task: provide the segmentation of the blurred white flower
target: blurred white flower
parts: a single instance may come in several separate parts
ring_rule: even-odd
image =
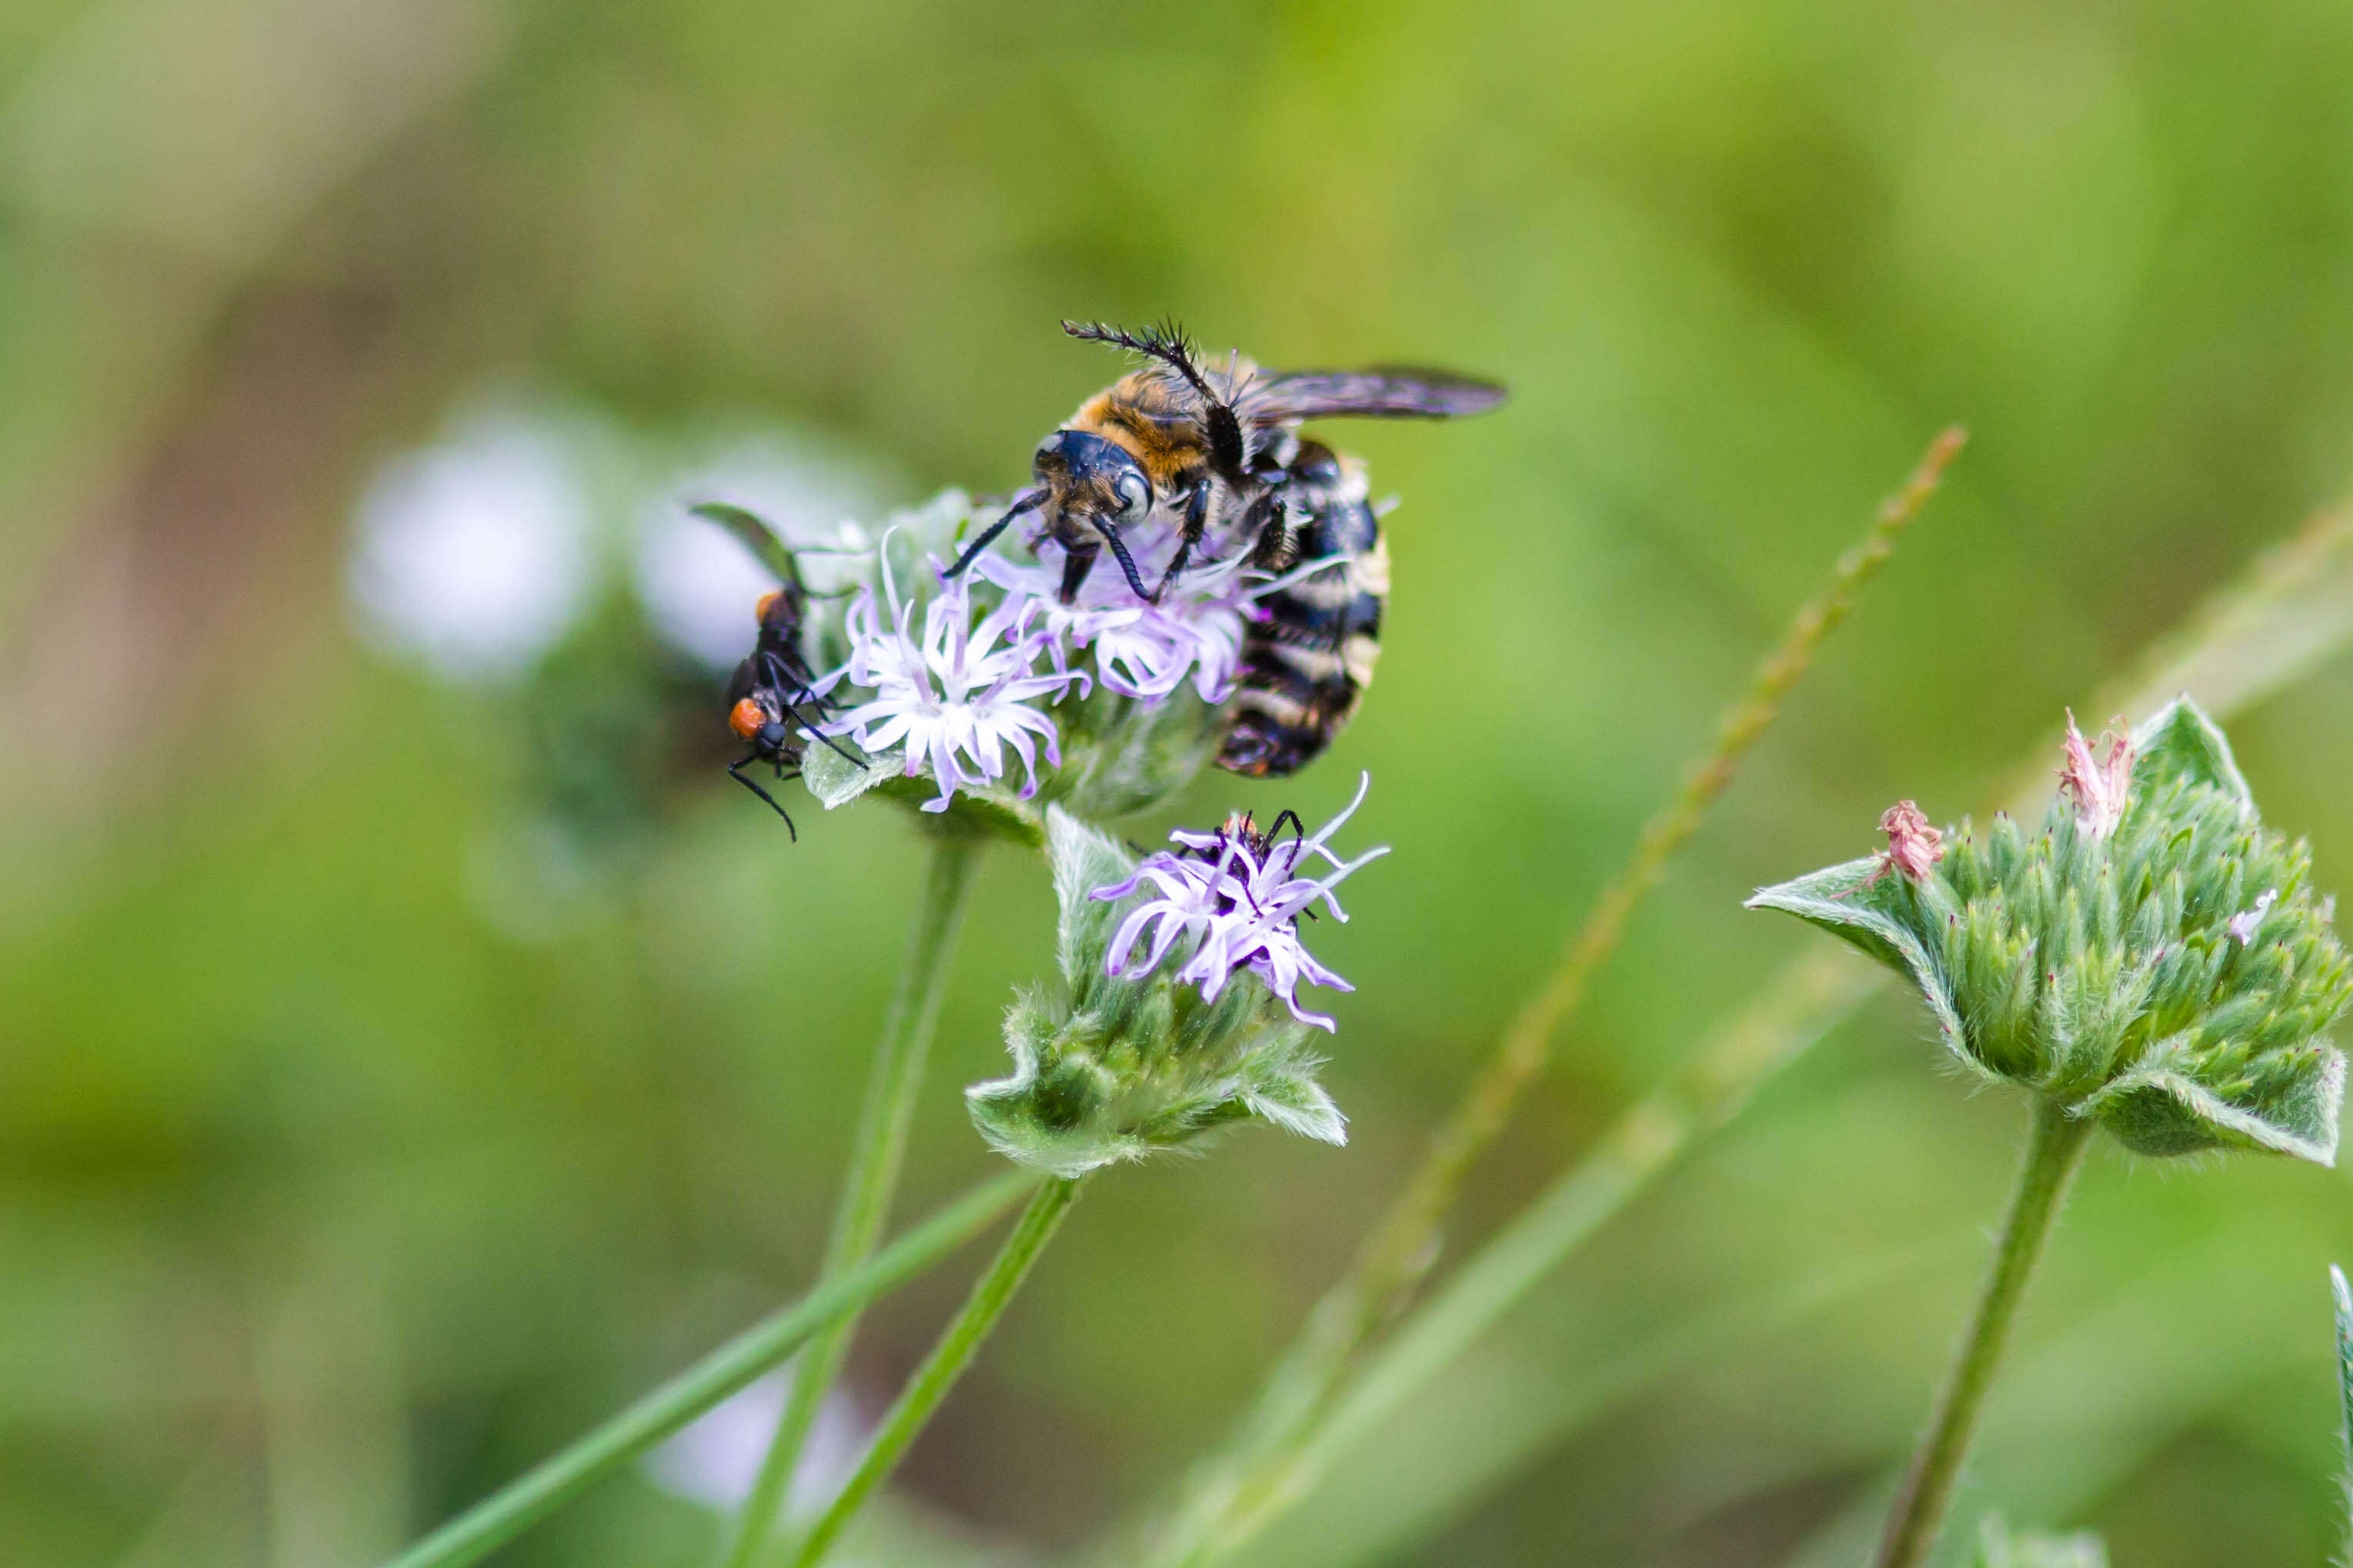
[[[754,636],[756,601],[777,584],[776,577],[740,543],[713,524],[687,515],[667,500],[657,508],[660,515],[648,518],[640,537],[636,576],[638,594],[654,628],[665,640],[716,672],[731,668],[750,650]]]
[[[689,460],[663,485],[640,513],[636,572],[637,589],[655,628],[665,639],[715,671],[732,668],[752,645],[754,603],[776,581],[742,545],[711,523],[688,516],[687,508],[702,501],[722,501],[739,506],[771,523],[789,544],[813,551],[804,573],[814,588],[826,589],[823,550],[860,549],[870,542],[851,520],[878,512],[890,479],[857,458],[776,434],[728,446],[708,458]]]
[[[642,1463],[649,1479],[670,1494],[714,1510],[732,1512],[747,1500],[783,1412],[793,1363],[759,1379],[714,1407],[649,1453]],[[786,1512],[796,1515],[814,1514],[849,1479],[864,1447],[868,1427],[852,1399],[837,1388],[825,1398],[805,1444],[786,1497]]]
[[[420,658],[450,679],[492,679],[518,673],[556,640],[584,609],[595,574],[589,503],[576,461],[555,426],[512,415],[471,419],[441,443],[395,459],[380,469],[358,501],[348,585],[364,633],[385,647]]]

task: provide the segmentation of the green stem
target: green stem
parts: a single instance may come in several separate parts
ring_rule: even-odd
[[[781,1363],[822,1327],[903,1283],[976,1236],[1036,1183],[1027,1173],[1013,1173],[991,1182],[939,1211],[860,1268],[838,1279],[822,1282],[798,1303],[764,1321],[521,1478],[443,1526],[392,1561],[387,1568],[451,1568],[477,1562]]]
[[[1861,541],[1839,560],[1825,588],[1801,608],[1778,645],[1757,668],[1740,700],[1725,712],[1712,749],[1644,827],[1630,857],[1568,940],[1556,965],[1504,1032],[1495,1053],[1436,1132],[1428,1156],[1359,1250],[1350,1271],[1324,1297],[1236,1436],[1198,1476],[1158,1542],[1152,1563],[1164,1565],[1198,1562],[1211,1539],[1229,1528],[1237,1501],[1265,1486],[1295,1460],[1365,1344],[1397,1316],[1436,1257],[1441,1226],[1471,1166],[1500,1133],[1522,1096],[1547,1063],[1552,1041],[1581,1005],[1593,977],[1614,952],[1633,913],[1698,829],[1828,637],[1843,623],[1936,489],[1966,437],[1957,427],[1939,434],[1904,486],[1883,502]]]
[[[2094,1129],[2093,1121],[2072,1118],[2057,1101],[2038,1096],[2016,1189],[1977,1308],[1894,1506],[1875,1562],[1878,1568],[1917,1568],[1935,1542],[1983,1405],[2013,1328],[2017,1311]]]
[[[871,1254],[886,1221],[902,1168],[911,1120],[936,1027],[949,969],[982,840],[944,832],[934,838],[929,869],[895,993],[877,1051],[848,1173],[830,1234],[821,1278],[830,1279],[855,1267]],[[722,1560],[727,1568],[748,1568],[758,1560],[776,1524],[816,1417],[837,1376],[858,1322],[855,1311],[843,1316],[813,1339],[797,1363],[787,1400],[731,1540],[723,1537]]]
[[[806,1538],[796,1562],[797,1568],[811,1568],[821,1560],[866,1500],[891,1475],[975,1355],[1075,1200],[1085,1178],[1055,1178],[1039,1190],[955,1318],[891,1408],[853,1476]]]
[[[1692,1059],[1626,1112],[1600,1142],[1482,1248],[1314,1416],[1314,1381],[1302,1341],[1261,1396],[1251,1426],[1191,1483],[1181,1512],[1148,1537],[1161,1547],[1153,1563],[1195,1562],[1235,1548],[1305,1495],[1350,1446],[1433,1378],[1515,1301],[1658,1177],[1688,1145],[1734,1115],[1760,1084],[1853,1013],[1887,983],[1884,973],[1836,948],[1819,947],[1794,960],[1762,995],[1711,1032]],[[2353,640],[2353,504],[2316,511],[2292,539],[2267,552],[2147,648],[2128,678],[2104,693],[2097,710],[2141,713],[2184,689],[2196,690],[2220,718],[2306,675]],[[2051,788],[2047,747],[2037,746],[2000,798],[2036,807]],[[1305,1422],[1291,1456],[1268,1451],[1285,1411]],[[1124,1565],[1135,1559],[1116,1542],[1104,1556]]]

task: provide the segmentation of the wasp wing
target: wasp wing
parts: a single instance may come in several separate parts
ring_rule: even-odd
[[[1403,367],[1377,367],[1354,372],[1307,371],[1261,374],[1250,382],[1241,399],[1245,417],[1260,425],[1290,424],[1311,418],[1331,416],[1452,418],[1484,412],[1504,401],[1504,387],[1445,372]]]
[[[785,583],[800,585],[801,580],[794,557],[773,529],[752,511],[727,502],[702,502],[689,508],[690,513],[720,526],[747,548],[760,563]]]

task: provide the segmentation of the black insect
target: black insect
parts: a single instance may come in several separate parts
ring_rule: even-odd
[[[1187,847],[1180,852],[1178,858],[1195,857],[1215,863],[1229,846],[1241,847],[1251,858],[1261,865],[1287,826],[1293,835],[1293,843],[1303,842],[1303,823],[1293,810],[1286,809],[1278,815],[1266,830],[1256,828],[1252,813],[1247,810],[1230,813],[1216,832],[1211,844]]]
[[[727,690],[730,728],[751,747],[726,772],[782,816],[795,842],[797,835],[791,816],[771,794],[741,770],[761,762],[772,766],[777,783],[798,776],[807,746],[801,731],[814,728],[834,704],[816,692],[817,677],[808,667],[801,640],[809,599],[791,553],[754,514],[723,503],[703,503],[691,511],[728,529],[782,579],[782,585],[757,601],[755,647],[733,671]],[[822,742],[853,763],[858,760],[828,738]]]
[[[1503,400],[1503,388],[1446,373],[1416,369],[1266,373],[1235,354],[1220,368],[1203,368],[1193,346],[1173,323],[1136,332],[1103,325],[1064,321],[1071,336],[1127,348],[1153,362],[1086,401],[1068,423],[1039,444],[1033,459],[1033,485],[969,546],[949,572],[956,575],[1015,519],[1042,510],[1047,531],[1066,552],[1060,598],[1069,605],[1107,546],[1138,597],[1155,604],[1218,522],[1255,551],[1270,530],[1282,538],[1283,467],[1261,461],[1269,437],[1317,416],[1450,417],[1482,412]],[[1156,585],[1147,587],[1134,561],[1128,535],[1156,517],[1174,523],[1180,542]]]
[[[1196,857],[1213,865],[1221,859],[1229,847],[1239,847],[1259,867],[1263,868],[1287,826],[1292,834],[1294,854],[1304,840],[1303,824],[1295,811],[1286,808],[1263,831],[1256,827],[1252,812],[1246,810],[1230,813],[1208,845],[1189,846],[1179,852],[1179,858]],[[1313,907],[1303,910],[1311,920],[1316,917]],[[1262,912],[1251,896],[1251,907],[1255,912]]]

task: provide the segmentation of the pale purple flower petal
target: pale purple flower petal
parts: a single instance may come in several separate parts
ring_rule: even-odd
[[[1107,953],[1106,972],[1114,977],[1154,972],[1179,940],[1191,939],[1193,948],[1174,978],[1198,988],[1205,1001],[1214,1002],[1235,974],[1248,968],[1301,1022],[1331,1031],[1334,1020],[1302,1007],[1295,994],[1303,981],[1343,991],[1354,989],[1344,978],[1315,960],[1301,943],[1295,921],[1319,902],[1337,920],[1346,920],[1332,890],[1343,879],[1388,851],[1384,846],[1345,861],[1327,848],[1330,837],[1359,806],[1370,784],[1366,775],[1351,805],[1315,834],[1255,847],[1248,834],[1225,828],[1212,834],[1179,830],[1169,835],[1180,850],[1148,856],[1126,880],[1094,890],[1090,897],[1104,901],[1131,898],[1148,880],[1157,891],[1123,919]],[[1130,963],[1135,944],[1154,926],[1154,942],[1143,963]],[[1318,858],[1328,867],[1320,876],[1302,874],[1305,863]]]
[[[924,607],[922,636],[913,635],[913,604],[901,601],[885,555],[882,576],[883,602],[879,605],[871,590],[862,588],[844,616],[851,651],[843,669],[829,677],[872,689],[872,696],[817,730],[828,736],[849,735],[869,753],[903,745],[902,772],[912,777],[928,771],[941,792],[923,808],[943,812],[959,790],[996,784],[1006,775],[1008,749],[1022,762],[1024,797],[1036,792],[1038,736],[1050,764],[1060,765],[1058,732],[1051,720],[1029,704],[1031,699],[1060,692],[1082,675],[1064,669],[1040,676],[1033,668],[1047,642],[1032,626],[1036,602],[1011,596],[975,622],[968,578],[950,584]]]

